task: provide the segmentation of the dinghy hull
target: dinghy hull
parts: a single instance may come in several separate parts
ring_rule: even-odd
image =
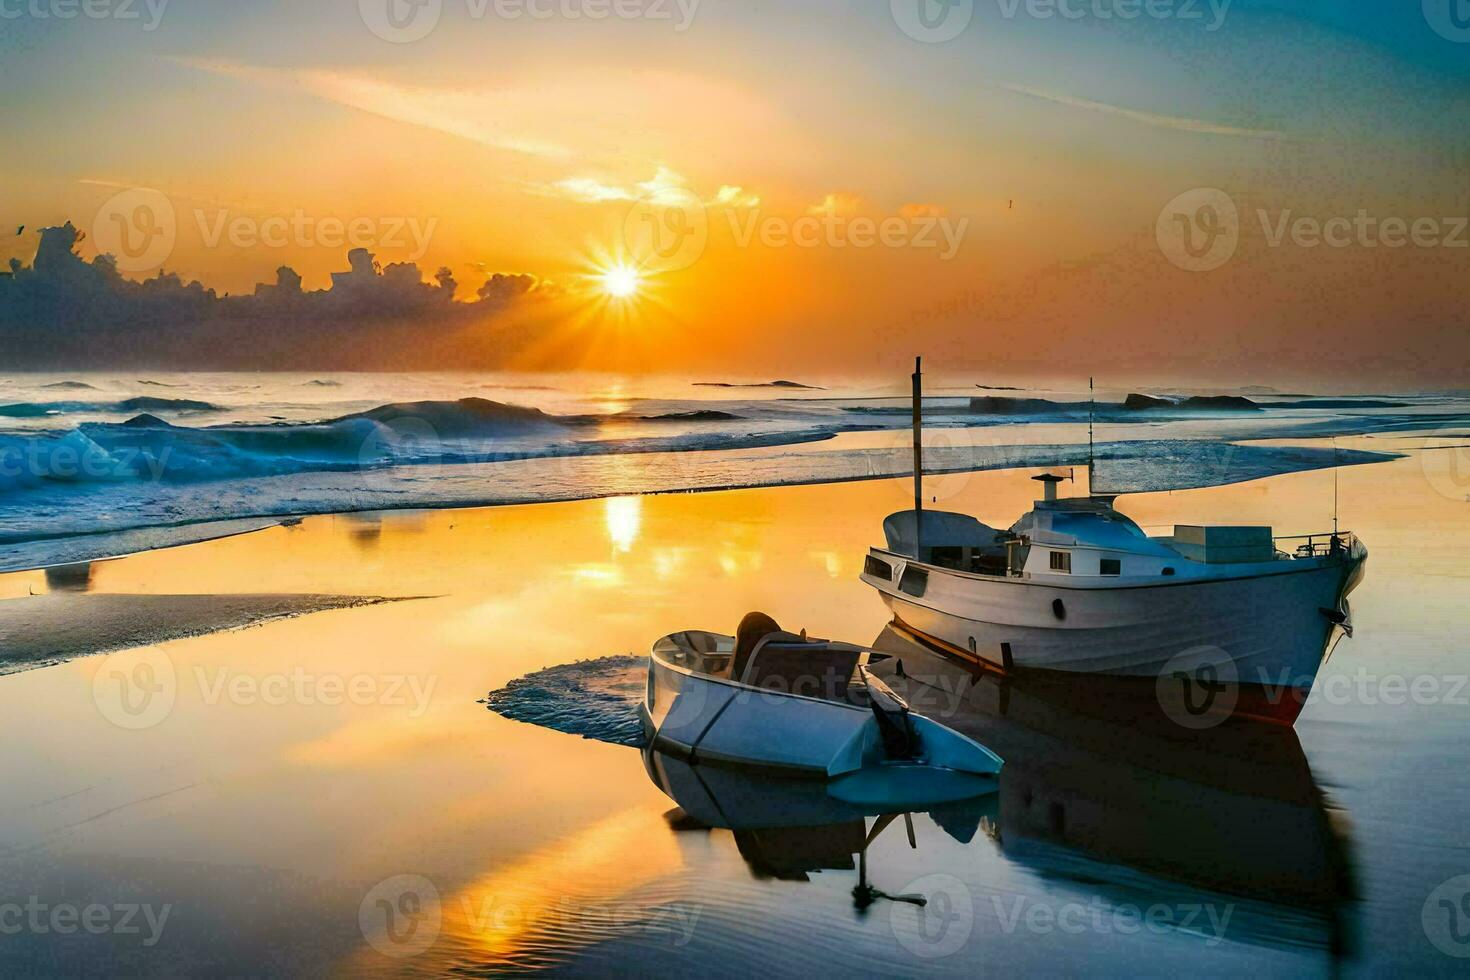
[[[797,695],[759,691],[678,668],[653,658],[650,663],[648,689],[642,715],[652,748],[680,758],[711,762],[756,765],[797,775],[831,778],[858,769],[881,749],[869,710]]]
[[[848,687],[848,676],[836,676],[818,660],[810,673],[786,674],[780,689],[737,682],[694,667],[727,658],[733,638],[707,634],[683,633],[659,641],[650,658],[647,685],[641,716],[650,747],[689,762],[752,766],[787,775],[829,780],[872,767],[913,766],[992,775],[1000,770],[1001,760],[982,746],[924,716],[906,715],[913,741],[911,753],[900,759],[890,758],[890,747],[867,692]],[[696,636],[704,648],[696,651],[681,646]]]

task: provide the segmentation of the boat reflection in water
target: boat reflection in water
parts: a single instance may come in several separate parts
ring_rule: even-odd
[[[1352,957],[1356,892],[1347,830],[1315,782],[1297,736],[1291,728],[1232,721],[1201,731],[1138,713],[1133,702],[1111,700],[1098,677],[980,673],[942,657],[889,626],[872,646],[891,656],[873,670],[918,710],[993,749],[1004,761],[998,794],[930,807],[917,798],[863,807],[832,797],[824,785],[713,765],[693,766],[654,752],[645,756],[652,780],[680,806],[668,819],[673,830],[731,829],[740,853],[754,877],[801,881],[822,870],[860,871],[854,904],[862,911],[877,897],[922,903],[923,895],[885,896],[868,881],[863,859],[868,845],[904,814],[924,812],[958,842],[989,839],[1005,858],[1053,885],[1108,908],[1165,905],[1228,909],[1224,939],[1267,947],[1321,949],[1337,961]],[[877,875],[908,881],[903,868],[879,869]],[[913,844],[912,821],[903,817]]]
[[[893,658],[873,669],[920,710],[927,705],[945,724],[993,748],[1007,762],[1001,774],[998,844],[1007,858],[1049,879],[1064,879],[1112,903],[1225,903],[1231,907],[1230,940],[1277,946],[1313,946],[1345,959],[1353,953],[1352,907],[1357,895],[1345,820],[1329,808],[1292,728],[1232,720],[1199,731],[1160,710],[1141,712],[1135,699],[1111,697],[1106,677],[1075,678],[1048,672],[995,675],[957,664],[890,626],[873,645]]]
[[[997,795],[992,791],[980,796],[934,803],[925,800],[922,781],[908,781],[886,800],[854,802],[836,795],[829,784],[814,779],[796,779],[752,768],[723,765],[694,765],[668,754],[649,749],[644,752],[645,765],[654,783],[679,806],[666,817],[674,832],[732,831],[739,853],[756,878],[806,882],[814,872],[859,870],[859,878],[853,890],[854,906],[861,912],[881,899],[923,906],[928,897],[916,894],[887,894],[869,881],[866,856],[868,847],[901,818],[911,847],[918,848],[911,816],[923,811],[947,834],[962,844],[971,842],[985,819],[995,820]],[[943,797],[949,785],[941,781],[936,795]]]

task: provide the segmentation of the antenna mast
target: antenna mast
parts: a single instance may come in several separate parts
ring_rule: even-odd
[[[922,559],[923,470],[922,419],[922,357],[916,357],[915,371],[912,377],[913,405],[913,451],[914,457],[913,468],[915,528],[915,558]]]

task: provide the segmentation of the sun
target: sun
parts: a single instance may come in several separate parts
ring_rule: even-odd
[[[608,269],[600,276],[603,290],[609,296],[620,299],[631,299],[637,295],[642,284],[642,277],[637,269],[625,264],[619,264]]]
[[[589,237],[575,256],[573,286],[565,294],[572,301],[567,319],[568,342],[579,345],[588,364],[616,361],[630,366],[644,364],[647,358],[674,340],[674,331],[684,327],[671,305],[667,272],[644,262],[620,249]]]

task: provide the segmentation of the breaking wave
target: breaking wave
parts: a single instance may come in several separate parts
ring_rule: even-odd
[[[473,398],[449,402],[396,403],[315,423],[236,424],[190,427],[173,424],[146,410],[205,404],[167,399],[141,398],[118,404],[144,413],[121,423],[84,423],[63,434],[0,435],[0,492],[52,482],[113,482],[135,480],[186,482],[318,472],[326,473],[428,464],[462,464],[605,454],[765,448],[827,440],[835,434],[830,428],[783,429],[779,431],[687,431],[652,438],[596,439],[597,416],[554,416],[537,409]],[[703,419],[687,417],[683,421],[713,421],[713,412]]]
[[[108,403],[73,401],[49,402],[24,402],[0,406],[0,417],[23,419],[33,419],[85,413],[124,414],[139,412],[174,411],[178,412],[199,413],[224,411],[221,407],[207,402],[185,399],[160,398],[143,396]]]
[[[392,425],[411,419],[418,425],[427,425],[442,436],[494,437],[517,431],[536,429],[544,430],[582,421],[582,417],[555,417],[537,409],[502,403],[480,398],[466,398],[455,401],[431,401],[389,404],[329,421],[329,425],[363,420]]]
[[[553,418],[538,411],[471,398],[457,403],[396,404],[319,423],[282,423],[267,425],[227,425],[196,428],[174,425],[147,410],[206,404],[169,399],[139,398],[118,405],[145,413],[121,423],[85,423],[59,436],[0,436],[0,490],[50,481],[99,482],[139,479],[191,481],[302,472],[365,469],[427,461],[492,460],[498,455],[482,443],[522,435],[563,431]]]

